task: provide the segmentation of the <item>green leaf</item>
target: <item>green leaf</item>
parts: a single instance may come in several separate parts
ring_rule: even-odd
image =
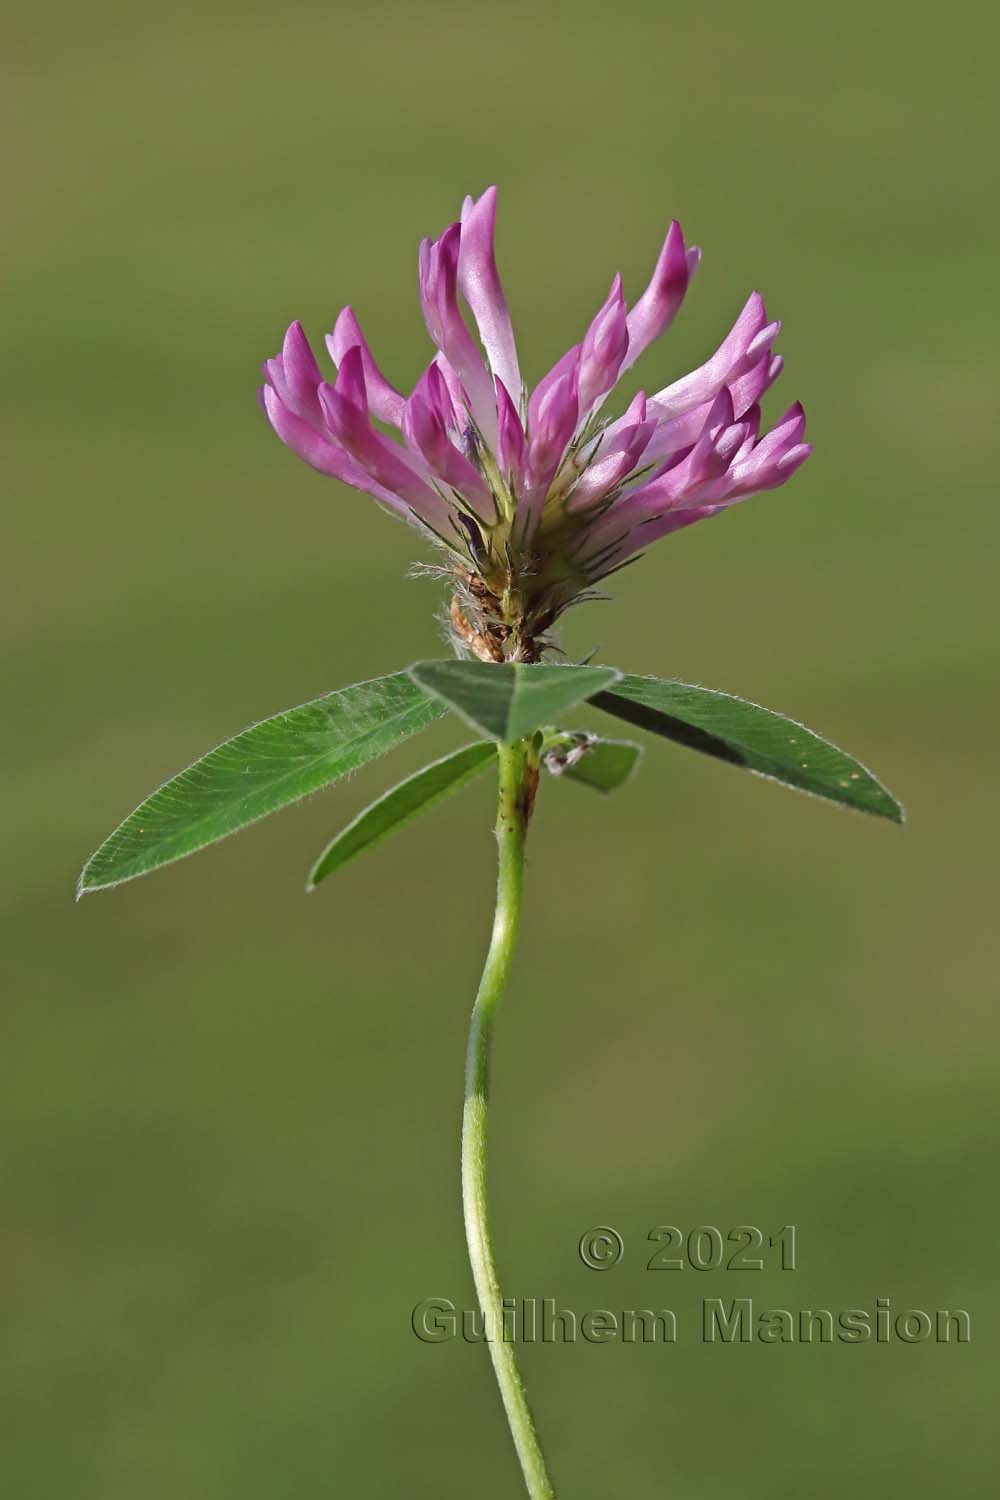
[[[519,740],[598,691],[618,681],[622,674],[613,668],[448,660],[417,662],[409,670],[414,681],[465,719],[471,726],[491,739],[507,743]]]
[[[898,823],[905,821],[902,807],[858,760],[795,721],[740,698],[677,681],[626,675],[610,691],[599,692],[590,699],[594,705],[630,723],[671,740],[798,789]]]
[[[460,749],[430,764],[397,785],[365,809],[331,841],[312,869],[307,887],[310,891],[324,878],[379,842],[465,783],[497,758],[494,742],[481,740]]]
[[[628,741],[608,740],[582,731],[554,736],[551,742],[547,741],[543,751],[543,761],[549,771],[554,775],[580,782],[602,793],[608,793],[617,789],[630,779],[637,767],[643,752],[639,745]]]
[[[155,791],[109,836],[83,868],[77,895],[121,883],[185,856],[333,782],[385,752],[441,715],[442,709],[401,672],[350,686],[256,724],[220,745]]]

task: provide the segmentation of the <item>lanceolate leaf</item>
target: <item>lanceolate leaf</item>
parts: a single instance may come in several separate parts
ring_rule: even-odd
[[[307,887],[310,891],[324,878],[385,838],[469,780],[496,759],[496,746],[492,741],[481,740],[458,750],[429,765],[403,781],[365,809],[331,841],[314,866]]]
[[[543,756],[546,767],[554,775],[579,782],[605,794],[616,790],[631,778],[642,756],[642,747],[631,742],[603,739],[586,732],[561,734],[546,744]]]
[[[126,881],[191,853],[323,787],[381,755],[443,714],[442,708],[419,689],[404,672],[346,687],[254,725],[216,748],[155,791],[103,843],[82,870],[77,895]]]
[[[677,681],[626,675],[611,689],[592,695],[593,704],[623,720],[681,744],[807,792],[898,823],[905,818],[901,806],[860,762],[797,722],[736,697]]]
[[[418,662],[408,670],[415,682],[460,715],[479,732],[502,743],[518,740],[602,689],[616,682],[622,675],[614,668],[448,660]]]

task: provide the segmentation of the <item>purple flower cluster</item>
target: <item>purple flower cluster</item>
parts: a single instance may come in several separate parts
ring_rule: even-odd
[[[280,354],[265,363],[264,409],[278,436],[312,467],[369,494],[392,511],[430,532],[451,552],[458,594],[451,615],[461,644],[483,657],[533,659],[544,644],[543,633],[568,603],[656,539],[787,480],[809,454],[803,409],[797,402],[761,437],[759,401],[780,372],[783,361],[772,349],[780,324],[768,321],[761,295],[753,292],[721,346],[702,366],[649,397],[640,391],[618,419],[603,419],[600,410],[616,383],[674,320],[700,257],[673,221],[646,290],[629,309],[618,276],[583,338],[528,392],[522,382],[511,320],[494,258],[496,188],[490,187],[478,200],[466,199],[460,220],[420,246],[419,289],[425,323],[438,352],[407,398],[382,376],[350,306],[343,309],[326,341],[337,375],[327,383],[299,322],[290,325]],[[375,422],[398,429],[401,441],[388,437]],[[473,317],[478,342],[465,319],[460,297]]]

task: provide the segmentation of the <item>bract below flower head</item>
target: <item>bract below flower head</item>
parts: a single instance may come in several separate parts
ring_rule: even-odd
[[[781,324],[768,320],[762,297],[754,291],[719,348],[703,365],[649,397],[641,391],[617,419],[601,413],[617,381],[674,320],[700,258],[673,221],[645,291],[629,308],[618,275],[579,344],[568,350],[530,392],[522,382],[512,324],[494,257],[496,189],[490,186],[478,200],[466,199],[460,220],[419,248],[419,291],[425,322],[437,352],[407,398],[381,374],[351,307],[344,307],[326,341],[337,379],[327,382],[299,323],[290,325],[280,354],[265,362],[262,404],[278,436],[312,467],[374,497],[384,507],[418,527],[447,553],[455,589],[450,616],[457,650],[488,660],[538,660],[561,613],[649,543],[787,480],[809,454],[801,405],[794,404],[768,433],[760,435],[760,400],[783,368],[772,347]],[[463,313],[463,301],[478,331],[475,339]],[[374,421],[398,430],[393,440]]]

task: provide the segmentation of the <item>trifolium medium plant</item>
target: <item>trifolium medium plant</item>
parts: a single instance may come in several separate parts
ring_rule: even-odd
[[[154,792],[100,846],[79,877],[80,894],[116,885],[183,857],[341,778],[452,712],[474,738],[390,789],[349,824],[319,855],[309,877],[310,889],[472,778],[492,770],[498,781],[496,834],[499,856],[495,921],[469,1030],[462,1132],[462,1189],[469,1256],[493,1365],[528,1492],[536,1500],[555,1495],[511,1344],[501,1337],[501,1290],[491,1241],[487,1192],[488,1081],[492,1027],[511,964],[521,913],[525,841],[543,772],[610,794],[638,767],[639,745],[572,728],[572,711],[586,702],[613,719],[784,784],[885,819],[903,821],[899,804],[860,762],[798,723],[727,693],[562,658],[555,631],[566,610],[591,598],[653,542],[787,481],[809,455],[803,409],[796,402],[763,434],[759,402],[782,370],[773,346],[779,329],[755,291],[721,344],[703,365],[652,395],[639,392],[620,414],[607,413],[614,387],[678,314],[700,257],[672,222],[647,287],[630,307],[618,275],[580,342],[563,355],[530,391],[525,385],[494,253],[496,191],[491,186],[478,200],[466,199],[460,220],[420,246],[418,293],[435,354],[408,397],[391,384],[378,367],[350,306],[342,309],[325,341],[336,379],[327,380],[299,323],[291,324],[280,354],[266,361],[261,403],[278,438],[315,469],[371,496],[381,507],[410,524],[449,587],[448,629],[454,655],[346,687],[255,725],[213,750]]]

